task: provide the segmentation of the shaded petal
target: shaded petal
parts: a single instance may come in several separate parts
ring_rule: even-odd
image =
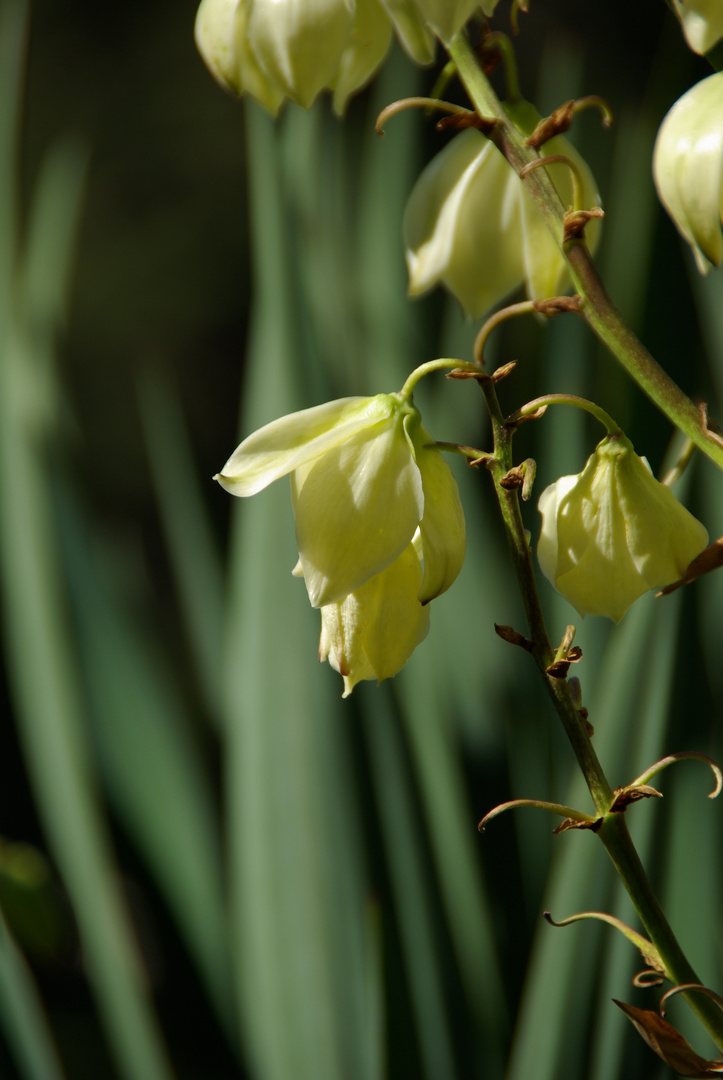
[[[496,147],[478,131],[471,129],[457,136],[425,168],[415,184],[405,211],[404,232],[411,295],[419,294],[442,280],[454,294],[468,315],[476,318],[523,282],[518,190],[520,182]]]
[[[383,5],[387,12],[394,26],[397,36],[408,55],[418,64],[425,65],[432,63],[434,59],[436,43],[433,35],[426,26],[422,24],[414,0],[382,0]]]
[[[721,206],[723,178],[723,75],[719,72],[699,82],[679,99],[664,118],[656,139],[653,160],[653,173],[658,195],[679,231],[693,248],[699,270],[704,273],[723,259],[723,238],[721,234]]]
[[[344,678],[344,697],[348,696],[359,681],[374,678],[379,682],[396,674],[407,661],[416,647],[425,637],[429,628],[429,609],[422,606],[417,597],[422,577],[422,570],[414,548],[410,543],[393,563],[339,603],[324,606],[321,610],[322,625],[319,648],[319,659],[328,661]]]
[[[336,74],[328,87],[333,90],[333,108],[337,115],[342,115],[345,110],[349,97],[369,80],[382,62],[388,50],[392,35],[391,25],[378,0],[357,0],[355,8],[353,34],[341,55]]]
[[[248,436],[235,451],[215,479],[233,495],[249,496],[263,489],[274,481],[306,463],[365,428],[390,416],[395,403],[390,395],[379,395],[373,398],[353,397],[333,401],[277,419]]]
[[[364,647],[378,682],[395,675],[407,661],[416,647],[427,635],[429,628],[429,608],[422,605],[418,598],[422,575],[421,564],[411,543],[388,568],[370,580],[360,591],[361,596],[366,589],[373,598],[372,605],[375,616],[365,633]]]
[[[415,0],[423,18],[446,44],[450,43],[474,12],[480,5],[479,0]]]
[[[464,560],[466,544],[466,532],[464,515],[457,485],[450,468],[440,451],[432,448],[435,440],[421,427],[421,434],[415,438],[416,460],[421,473],[424,496],[424,515],[419,526],[423,551],[424,576],[418,599],[425,605],[450,587],[460,572]]]
[[[688,565],[708,544],[708,530],[675,497],[669,487],[657,482],[641,459],[632,451],[619,461],[617,477],[618,497],[627,522],[627,543],[637,570],[650,589],[663,587],[683,577]]]
[[[292,476],[292,495],[295,506],[297,545],[312,606],[317,607],[341,600],[395,560],[410,541],[424,510],[422,482],[404,433],[401,416],[359,432],[341,445],[335,446],[317,460]]]
[[[351,36],[353,23],[353,0],[244,0],[249,8],[248,32],[249,42],[260,66],[274,82],[282,86],[291,98],[306,108],[310,107],[317,95],[335,76],[341,55]]]

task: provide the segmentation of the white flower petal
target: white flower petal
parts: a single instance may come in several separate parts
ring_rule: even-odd
[[[294,496],[297,544],[312,607],[317,607],[341,600],[395,560],[411,540],[424,510],[424,499],[420,474],[407,443],[400,417],[395,418],[359,432],[342,444],[331,448],[312,464],[292,475],[292,491]]]
[[[368,426],[376,424],[391,415],[393,401],[389,395],[379,395],[373,398],[356,397],[340,399],[282,417],[266,425],[249,436],[240,444],[216,478],[221,485],[233,495],[250,496],[263,489],[275,480],[287,474]]]
[[[415,440],[415,457],[421,473],[424,496],[424,515],[419,525],[424,565],[424,577],[419,596],[420,601],[425,605],[448,589],[457,577],[463,565],[466,545],[465,521],[457,485],[450,468],[439,450],[427,448],[435,442],[423,428]]]
[[[718,72],[696,84],[674,104],[664,119],[657,136],[653,159],[653,174],[659,197],[682,236],[692,246],[699,270],[704,273],[713,265],[719,265],[723,259],[723,236],[721,232],[721,213],[723,197],[723,73]]]
[[[353,0],[244,0],[249,9],[248,30],[249,42],[260,66],[274,82],[284,87],[288,96],[306,108],[310,107],[319,92],[332,81],[337,71],[340,58],[352,34],[353,22]]]
[[[421,65],[427,65],[433,62],[435,54],[435,40],[433,35],[420,19],[415,0],[381,0],[393,24],[397,35],[403,47],[412,60]]]
[[[386,55],[391,41],[392,29],[386,14],[378,0],[356,0],[353,31],[351,38],[341,55],[336,73],[328,85],[333,92],[333,108],[338,116],[344,113],[349,97],[367,82],[376,71]]]

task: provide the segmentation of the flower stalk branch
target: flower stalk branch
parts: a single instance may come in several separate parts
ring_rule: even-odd
[[[502,415],[493,379],[479,380],[490,417],[494,442],[494,452],[485,463],[493,480],[509,547],[527,617],[531,641],[529,649],[564,728],[587,784],[600,822],[598,833],[631,899],[651,941],[660,954],[668,979],[677,984],[700,983],[678,942],[656,897],[629,833],[624,813],[612,812],[614,795],[591,741],[584,715],[575,702],[568,679],[551,677],[548,670],[555,657],[555,650],[550,643],[540,602],[529,542],[523,525],[517,491],[505,488],[502,482],[513,467],[512,442],[515,426],[507,424]],[[718,1046],[723,1052],[723,1014],[709,997],[691,993],[684,996]]]
[[[565,208],[545,169],[535,168],[526,174],[525,185],[566,260],[576,291],[584,298],[580,310],[593,331],[663,414],[718,466],[723,469],[723,446],[708,431],[698,406],[691,401],[656,361],[627,325],[607,293],[583,238],[565,242],[564,234]],[[497,122],[489,135],[517,173],[539,158],[539,154],[526,144],[525,137],[510,120],[480,66],[473,50],[464,35],[459,33],[448,48],[468,95],[478,112],[486,118],[495,117]]]

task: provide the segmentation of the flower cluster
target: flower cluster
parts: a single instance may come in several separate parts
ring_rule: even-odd
[[[371,78],[385,58],[394,29],[407,52],[418,64],[430,63],[434,58],[435,35],[448,43],[477,9],[491,14],[498,0],[309,0],[202,0],[196,17],[195,32],[197,46],[211,73],[223,87],[238,96],[249,93],[275,115],[286,98],[308,108],[324,88],[333,92],[333,108],[341,115],[350,96]]]
[[[428,631],[428,602],[451,586],[463,564],[466,526],[457,488],[449,468],[422,425],[419,413],[409,399],[399,394],[383,394],[370,398],[344,398],[284,417],[258,430],[243,441],[215,479],[233,495],[250,496],[284,475],[290,475],[299,559],[295,573],[303,575],[312,606],[322,609],[320,656],[343,675],[346,696],[360,679],[384,679],[396,673]]]
[[[580,474],[562,477],[543,492],[537,504],[543,519],[537,557],[544,574],[581,614],[605,615],[618,622],[632,603],[650,589],[661,588],[683,577],[688,564],[705,548],[708,538],[706,528],[677,501],[668,487],[655,480],[646,460],[636,455],[631,443],[621,432],[602,439]]]
[[[525,186],[492,141],[475,128],[456,135],[422,172],[413,189],[405,213],[404,230],[410,294],[419,295],[441,281],[456,297],[469,317],[477,318],[523,284],[530,299],[550,298],[570,286],[564,259]],[[583,198],[588,207],[600,202],[591,171],[566,138],[557,135],[542,146],[542,155],[564,155],[577,167],[583,182]],[[509,116],[524,135],[530,135],[540,118],[533,106],[523,101],[505,106]],[[569,169],[564,163],[547,166],[565,207],[573,202]],[[587,241],[594,247],[598,233],[598,222],[592,222],[587,230]]]
[[[721,231],[721,219],[723,215],[723,73],[718,72],[708,77],[695,85],[675,103],[664,119],[657,136],[653,161],[654,178],[659,196],[682,236],[692,247],[699,270],[705,274],[713,265],[718,266],[723,258],[723,235]]]

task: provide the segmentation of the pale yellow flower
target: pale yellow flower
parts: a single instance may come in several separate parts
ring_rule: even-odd
[[[651,589],[661,588],[683,577],[688,564],[706,547],[708,536],[705,527],[678,502],[668,487],[655,480],[646,461],[636,455],[630,441],[620,432],[602,440],[580,474],[561,478],[542,493],[538,505],[543,521],[537,552],[542,572],[580,614],[604,615],[618,622],[635,600]]]
[[[705,274],[713,265],[718,266],[723,258],[723,235],[721,231],[721,219],[723,215],[723,73],[718,72],[697,83],[678,100],[663,120],[656,141],[653,160],[653,173],[658,195],[680,233],[691,246],[700,272]]]
[[[526,188],[496,146],[478,130],[470,129],[454,137],[423,171],[413,189],[405,211],[404,231],[410,295],[418,295],[441,282],[457,297],[467,315],[476,319],[524,284],[528,299],[548,298],[570,287],[565,261]],[[566,138],[557,135],[541,148],[542,155],[563,154],[575,163],[582,177],[585,209],[600,203],[591,172]],[[540,117],[526,101],[505,108],[522,132],[529,135]],[[573,201],[568,167],[557,163],[548,169],[565,207]],[[598,234],[598,222],[592,221],[586,231],[588,242],[594,247]]]
[[[383,60],[391,41],[392,29],[390,21],[379,0],[202,0],[196,17],[195,34],[198,49],[214,77],[227,89],[238,96],[248,92],[275,115],[286,97],[308,109],[323,89],[332,90],[335,112],[343,113],[349,97],[370,79]]]
[[[414,404],[397,394],[382,394],[375,397],[342,399],[286,416],[258,430],[242,442],[216,478],[232,495],[252,495],[284,475],[290,475],[298,552],[312,607],[321,607],[341,601],[392,564],[410,544],[419,527],[419,541],[424,570],[418,598],[424,604],[450,587],[462,566],[465,547],[464,517],[456,484],[448,465],[424,428]]]

